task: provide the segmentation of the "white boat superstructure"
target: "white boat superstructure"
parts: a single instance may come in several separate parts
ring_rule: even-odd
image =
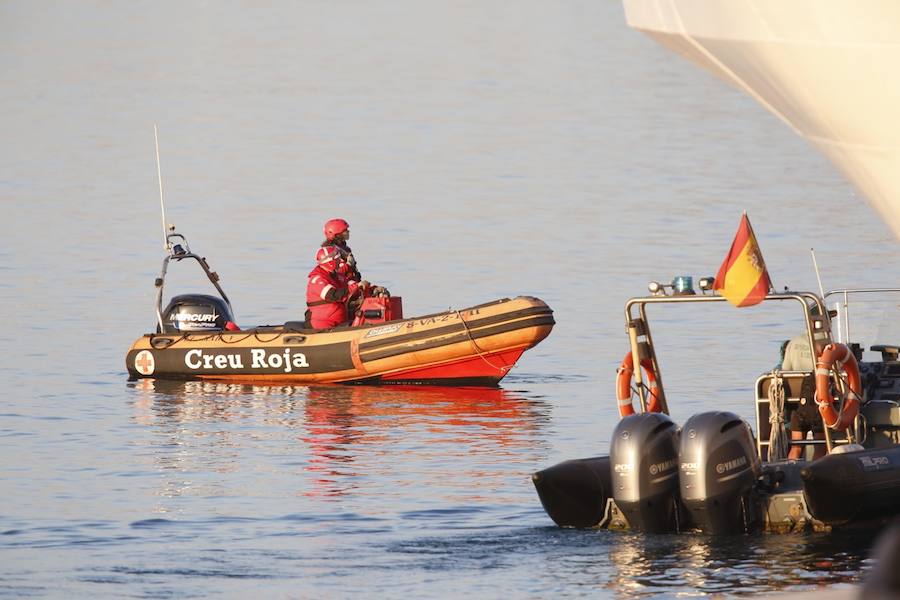
[[[896,73],[900,60],[900,1],[885,0],[623,0],[628,24],[744,91],[818,148],[855,184],[900,239],[900,78]]]

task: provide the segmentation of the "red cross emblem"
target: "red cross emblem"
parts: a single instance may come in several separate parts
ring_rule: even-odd
[[[155,361],[152,353],[146,350],[142,350],[135,358],[134,363],[136,370],[143,375],[150,375],[154,372],[155,366]]]

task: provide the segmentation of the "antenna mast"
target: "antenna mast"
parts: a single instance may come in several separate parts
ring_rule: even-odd
[[[812,258],[820,292],[826,315],[825,315],[830,322],[830,317],[828,317],[828,308],[826,303],[825,305],[825,295],[823,285],[821,279],[819,270],[813,248],[810,248]],[[844,337],[842,330],[842,324],[840,319],[837,320],[837,341],[842,341]],[[849,322],[847,321],[845,325],[847,338],[849,339]],[[846,310],[846,303],[845,305],[845,312]]]
[[[810,248],[813,263],[815,272],[817,279],[821,297],[822,297],[824,301],[824,290],[821,279],[820,274],[815,255],[813,248]]]
[[[158,129],[156,124],[154,124],[154,130],[156,154],[160,199],[163,234],[164,247],[166,251],[170,251],[170,245],[168,241],[163,194],[159,149],[158,138]]]

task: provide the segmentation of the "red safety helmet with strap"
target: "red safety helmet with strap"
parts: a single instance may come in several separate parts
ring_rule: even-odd
[[[337,268],[341,257],[341,253],[339,248],[335,246],[325,246],[318,249],[316,253],[316,261],[319,267],[329,272],[334,272]]]
[[[327,241],[331,241],[337,236],[349,231],[349,225],[345,220],[337,218],[339,219],[332,219],[326,222],[324,226],[324,233]]]

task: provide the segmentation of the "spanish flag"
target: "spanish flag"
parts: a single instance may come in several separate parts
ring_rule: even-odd
[[[744,213],[730,250],[719,270],[715,279],[714,288],[733,305],[741,307],[757,304],[763,300],[772,286],[758,243],[746,213]]]

